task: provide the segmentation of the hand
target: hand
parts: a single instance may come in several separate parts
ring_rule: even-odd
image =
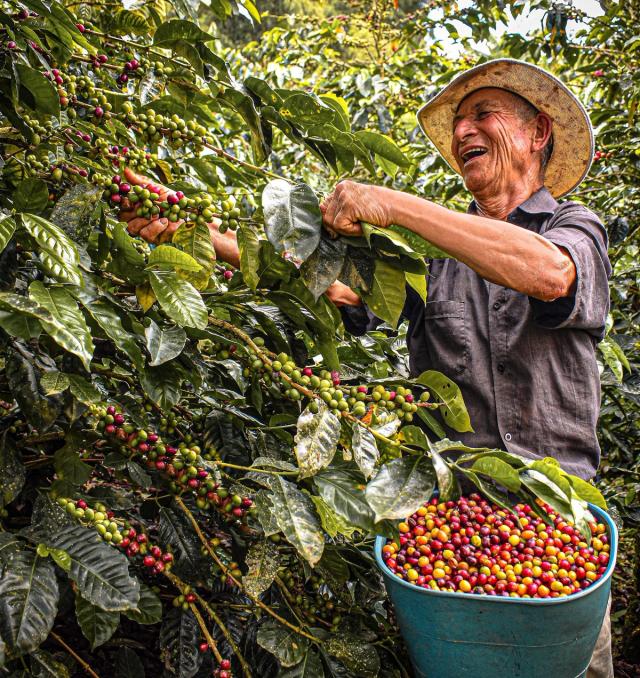
[[[330,300],[338,307],[345,306],[360,306],[362,302],[359,296],[349,287],[343,283],[337,280],[329,286],[325,293]]]
[[[362,234],[361,220],[378,226],[385,227],[390,225],[388,201],[383,200],[386,189],[379,187],[348,181],[339,182],[333,191],[320,206],[323,217],[323,223],[330,233],[348,236],[357,236]]]
[[[182,224],[183,220],[172,222],[163,217],[155,217],[149,218],[136,216],[136,206],[127,204],[120,212],[120,220],[127,222],[128,232],[132,235],[139,235],[150,243],[158,244],[170,241],[178,227]],[[148,177],[136,173],[129,168],[124,168],[124,176],[131,185],[138,185],[149,189],[153,192],[158,194],[161,201],[166,200],[168,195],[173,194],[171,190]]]

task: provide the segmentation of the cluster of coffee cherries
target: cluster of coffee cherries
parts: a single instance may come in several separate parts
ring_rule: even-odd
[[[166,116],[151,109],[147,109],[144,113],[136,113],[129,106],[126,110],[126,122],[136,129],[144,142],[156,145],[164,141],[173,148],[179,148],[189,144],[197,154],[202,151],[206,145],[213,145],[214,140],[205,127],[193,120],[186,121],[176,114]]]
[[[609,159],[614,155],[613,151],[605,152],[607,151],[596,150],[594,154],[594,162],[597,162]]]
[[[197,601],[197,597],[190,586],[187,585],[182,588],[182,593],[172,599],[172,605],[177,608],[180,608],[185,611],[189,610],[191,604],[195,603]]]
[[[118,523],[113,511],[108,510],[104,504],[97,502],[93,508],[83,499],[76,500],[63,497],[59,497],[55,500],[67,513],[77,520],[88,526],[92,526],[103,540],[122,549],[129,558],[140,558],[142,564],[150,574],[158,574],[171,568],[174,558],[171,552],[163,552],[159,546],[150,544],[147,535],[126,524],[122,525]]]
[[[219,666],[215,669],[213,674],[215,678],[232,678],[231,663],[229,659],[223,659],[219,662]],[[209,649],[207,642],[200,642],[199,648],[201,652],[205,652]]]
[[[399,526],[399,538],[383,546],[383,557],[387,566],[397,577],[421,587],[441,591],[483,594],[494,596],[532,598],[554,598],[567,596],[585,589],[604,574],[609,560],[610,546],[605,524],[590,522],[591,539],[587,540],[574,525],[564,519],[540,500],[536,500],[538,507],[548,515],[549,525],[527,504],[517,504],[512,513],[495,506],[476,493],[457,501],[439,502],[435,497]]]
[[[191,492],[195,497],[197,508],[204,510],[216,509],[230,520],[246,521],[249,514],[255,512],[251,498],[240,496],[230,492],[213,479],[210,472],[203,466],[200,459],[202,448],[183,439],[177,447],[165,443],[157,433],[142,429],[127,421],[123,413],[114,406],[105,407],[94,406],[90,412],[98,419],[96,429],[109,437],[120,442],[120,451],[130,457],[139,456],[148,469],[160,472],[167,478],[171,491],[175,493]]]
[[[306,582],[298,575],[299,569],[295,567],[283,567],[278,572],[278,577],[287,591],[295,612],[299,616],[304,618],[310,623],[314,623],[318,618],[331,627],[331,631],[336,631],[342,619],[333,593],[324,578],[313,573]]]
[[[232,555],[228,549],[230,545],[218,537],[213,537],[208,540],[209,549],[213,551],[226,568],[224,572],[216,562],[211,563],[212,570],[212,574],[219,577],[221,582],[229,586],[234,586],[234,579],[238,581],[242,579],[243,573],[238,563],[232,559]],[[208,554],[208,549],[204,545],[200,551],[204,557]]]

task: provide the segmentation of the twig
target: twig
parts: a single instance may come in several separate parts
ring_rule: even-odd
[[[198,596],[199,600],[207,613],[215,624],[219,627],[237,658],[241,666],[246,678],[252,678],[251,669],[241,653],[230,632],[220,618],[210,606],[202,599]]]
[[[215,641],[207,629],[206,624],[195,603],[190,603],[189,606],[197,621],[205,638],[217,661],[220,663],[223,658],[218,649]]]
[[[235,578],[213,550],[202,532],[196,520],[191,512],[179,496],[175,496],[175,501],[188,518],[201,541],[210,556],[226,576],[255,604],[279,622],[300,635],[310,640],[315,644],[320,645],[321,641],[311,634],[280,616],[267,605],[258,598],[247,592],[239,580]]]
[[[85,661],[55,632],[51,631],[50,635],[57,642],[66,649],[81,666],[87,674],[95,678],[100,678],[92,669],[89,664]]]

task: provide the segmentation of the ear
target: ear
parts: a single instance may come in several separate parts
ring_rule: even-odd
[[[541,151],[547,144],[552,133],[553,122],[549,115],[540,111],[534,120],[533,133],[531,140],[531,150],[534,152]]]

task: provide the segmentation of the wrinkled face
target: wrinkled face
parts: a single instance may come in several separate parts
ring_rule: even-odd
[[[532,170],[538,161],[532,146],[532,138],[535,127],[535,117],[530,121],[523,121],[519,114],[519,100],[509,92],[498,88],[483,88],[472,93],[461,102],[453,122],[452,152],[462,173],[466,187],[474,194],[478,192],[499,194]]]

